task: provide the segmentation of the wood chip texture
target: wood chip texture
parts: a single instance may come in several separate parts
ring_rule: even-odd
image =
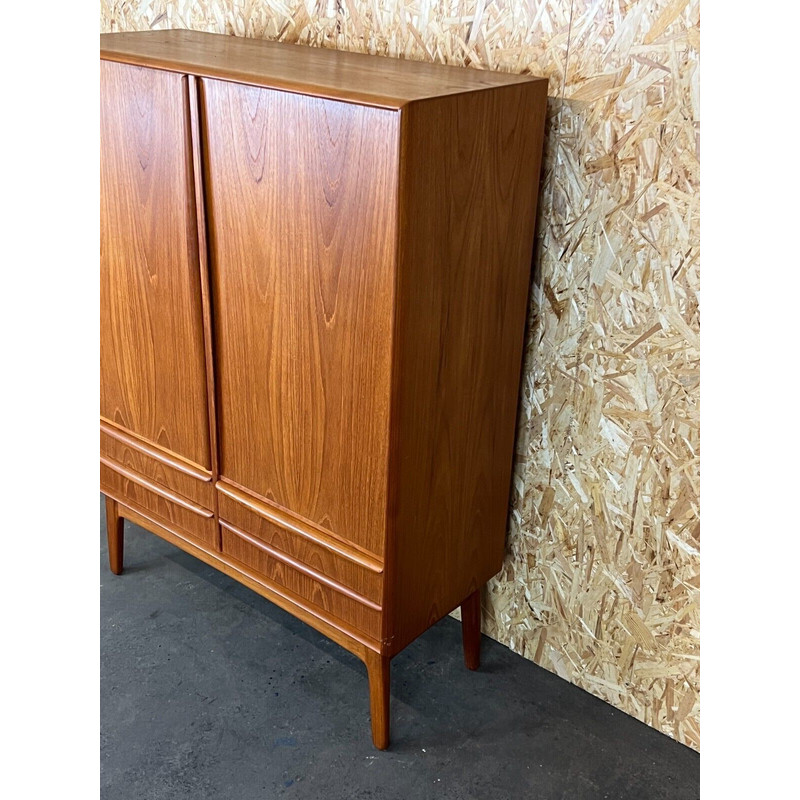
[[[507,557],[501,573],[488,585],[483,604],[484,631],[526,657],[695,749],[699,744],[699,0],[185,0],[101,0],[101,31],[186,28],[549,77],[549,120],[507,542]]]

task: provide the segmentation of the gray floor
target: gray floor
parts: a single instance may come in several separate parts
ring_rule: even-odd
[[[364,668],[356,658],[246,588],[153,535],[126,522],[125,573],[118,578],[108,571],[104,534],[101,538],[101,783],[103,800],[204,800],[264,800],[277,797],[312,799],[513,798],[671,798],[699,798],[699,755],[484,637],[482,670],[473,674],[462,665],[459,623],[447,617],[392,661],[392,743],[388,752],[376,752],[370,743],[367,686]]]

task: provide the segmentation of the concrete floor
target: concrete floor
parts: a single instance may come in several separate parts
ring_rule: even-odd
[[[374,751],[370,741],[367,684],[364,667],[355,657],[256,594],[148,532],[126,522],[125,573],[118,578],[108,571],[104,532],[101,538],[101,795],[104,800],[266,800],[273,798],[376,800],[527,798],[674,800],[699,797],[699,755],[484,637],[481,671],[472,673],[463,666],[459,623],[447,617],[392,661],[392,743],[388,752]]]

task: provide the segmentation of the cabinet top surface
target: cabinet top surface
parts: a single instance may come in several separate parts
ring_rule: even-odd
[[[344,52],[314,47],[185,30],[165,30],[141,32],[101,34],[101,59],[247,83],[277,89],[387,108],[398,109],[413,101],[528,82],[538,82],[546,79],[490,71],[416,62],[403,59]]]

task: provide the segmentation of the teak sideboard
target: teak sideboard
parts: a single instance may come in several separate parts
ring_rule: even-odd
[[[442,617],[461,605],[465,661],[474,670],[479,662],[481,588],[502,564],[546,104],[546,80],[188,31],[160,31],[101,35],[101,489],[106,496],[110,570],[119,575],[123,565],[123,519],[131,520],[226,573],[328,636],[364,661],[368,672],[373,742],[381,750],[389,744],[389,660]]]

